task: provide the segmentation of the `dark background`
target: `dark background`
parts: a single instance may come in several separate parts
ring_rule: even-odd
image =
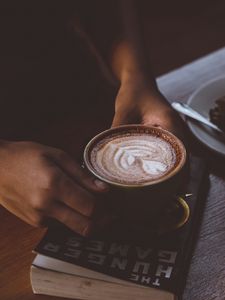
[[[114,0],[52,1],[1,1],[0,6],[0,101],[1,105],[0,116],[0,135],[4,138],[10,138],[15,136],[15,127],[17,132],[17,138],[28,138],[27,129],[34,133],[41,120],[44,126],[60,116],[64,118],[75,112],[80,119],[84,108],[92,114],[91,104],[97,100],[101,102],[100,98],[115,98],[116,92],[110,89],[102,77],[95,75],[97,68],[93,58],[89,56],[85,47],[74,34],[71,24],[77,22],[82,25],[96,47],[107,61],[112,43],[122,35],[121,21],[118,8],[118,1]],[[136,2],[143,33],[146,52],[151,62],[153,73],[158,76],[211,52],[225,45],[225,4],[223,0],[187,1],[140,0]],[[112,100],[108,109],[113,111]],[[106,126],[110,126],[110,119]],[[96,99],[92,99],[94,94]],[[83,99],[79,103],[78,99]]]
[[[225,45],[225,2],[222,0],[196,0],[183,1],[175,0],[170,1],[160,0],[140,0],[136,2],[140,12],[140,18],[143,24],[145,38],[154,73],[156,77],[191,61],[197,58],[207,54]],[[89,29],[99,44],[104,44],[104,38],[107,34],[108,26],[102,26],[102,19],[107,24],[109,23],[107,15],[104,11],[113,13],[115,9],[115,1],[87,1],[79,8],[83,16],[85,15],[87,23],[92,24]]]
[[[9,71],[16,68],[23,69],[25,67],[20,57],[25,55],[30,58],[30,63],[34,63],[37,58],[51,53],[52,49],[58,46],[59,42],[63,42],[63,32],[65,24],[72,15],[78,16],[97,47],[104,51],[108,42],[112,37],[113,32],[119,33],[119,17],[117,9],[118,5],[116,0],[87,0],[79,1],[75,0],[57,1],[1,1],[0,8],[0,22],[1,26],[0,33],[1,43],[0,52],[1,60],[0,71],[1,79],[7,76],[12,77],[13,73]],[[219,48],[225,45],[225,4],[223,0],[197,0],[182,1],[174,0],[170,1],[158,0],[138,0],[137,5],[144,30],[144,34],[149,55],[152,61],[152,65],[155,75],[158,76]],[[7,61],[8,56],[11,58],[11,62]]]

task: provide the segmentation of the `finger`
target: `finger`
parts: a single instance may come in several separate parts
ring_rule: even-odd
[[[57,193],[56,198],[61,202],[62,202],[71,208],[82,214],[82,215],[90,217],[93,213],[95,209],[95,206],[96,200],[93,194],[92,194],[87,190],[80,186],[69,177],[65,174],[62,172],[61,176],[57,185]]]
[[[55,203],[55,205],[54,205],[49,213],[49,217],[52,217],[56,219],[68,227],[72,230],[83,236],[88,236],[90,233],[92,229],[92,223],[90,219],[82,215],[63,204],[61,203]]]
[[[54,160],[57,165],[74,180],[78,183],[83,187],[93,192],[104,192],[108,191],[109,188],[107,184],[97,179],[90,175],[75,161],[66,153],[64,151],[58,150],[53,150],[55,151],[51,153],[51,156]]]

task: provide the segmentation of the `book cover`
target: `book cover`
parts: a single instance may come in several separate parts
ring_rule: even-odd
[[[123,224],[123,221],[118,221],[110,228],[90,238],[86,238],[82,237],[61,225],[49,229],[34,251],[38,253],[37,258],[34,260],[33,265],[42,268],[51,269],[50,265],[43,265],[43,259],[41,266],[39,263],[41,256],[64,262],[69,266],[77,266],[77,271],[76,276],[85,276],[85,270],[87,270],[87,277],[91,278],[95,277],[96,272],[100,274],[99,279],[102,280],[121,283],[120,280],[136,284],[142,287],[149,287],[173,293],[175,295],[180,295],[183,289],[194,242],[195,235],[200,217],[205,197],[207,184],[206,185],[207,175],[204,161],[196,157],[192,157],[190,167],[190,179],[186,189],[186,193],[191,194],[185,200],[188,206],[189,213],[189,217],[185,225],[176,230],[172,228],[169,218],[173,218],[179,220],[183,208],[180,208],[178,204],[174,202],[174,207],[168,207],[162,215],[157,226],[150,227],[150,224]],[[57,272],[74,274],[69,268],[60,270],[58,266]]]

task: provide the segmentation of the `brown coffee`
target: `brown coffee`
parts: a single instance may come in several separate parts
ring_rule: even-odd
[[[181,161],[182,154],[185,154],[185,150],[181,142],[172,134],[159,128],[143,126],[123,126],[119,128],[112,129],[107,132],[101,134],[91,142],[89,152],[89,165],[96,175],[106,181],[113,183],[131,186],[140,186],[162,181],[172,174]]]

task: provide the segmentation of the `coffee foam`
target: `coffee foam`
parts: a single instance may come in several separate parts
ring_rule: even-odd
[[[168,173],[174,166],[176,161],[176,154],[172,145],[161,137],[144,133],[121,133],[117,136],[109,136],[97,143],[92,150],[90,156],[92,165],[99,175],[111,181],[126,184],[140,184],[153,181],[162,177]]]

